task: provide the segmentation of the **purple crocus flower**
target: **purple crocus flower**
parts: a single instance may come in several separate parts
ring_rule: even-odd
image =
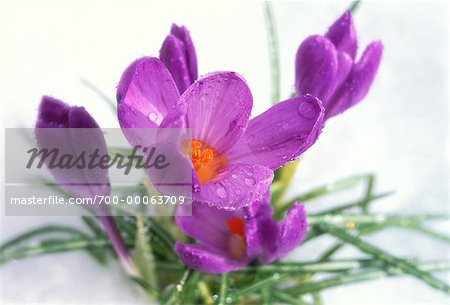
[[[170,72],[177,86],[180,93],[182,93],[196,80],[198,76],[196,52],[188,30],[183,26],[179,26],[173,23],[172,25],[170,33],[163,42],[160,52],[160,58]]]
[[[98,150],[100,155],[107,154],[106,143],[103,134],[95,120],[92,117],[83,107],[70,106],[57,99],[48,96],[44,96],[41,101],[35,126],[35,135],[37,144],[40,149],[46,148],[50,150],[56,148],[61,155],[64,154],[72,156],[78,156],[82,152],[88,153]],[[89,198],[93,198],[95,195],[106,196],[110,195],[110,187],[107,169],[98,167],[93,169],[85,168],[79,170],[75,169],[71,170],[51,167],[50,172],[55,179],[65,191],[78,197]],[[109,216],[98,216],[99,219],[103,226],[105,231],[109,238],[113,247],[126,271],[130,274],[137,275],[137,272],[115,222],[113,217]],[[88,133],[83,133],[83,137],[72,129],[87,128],[93,129]],[[59,131],[52,132],[56,127]],[[102,207],[96,207],[97,211]]]
[[[380,63],[383,49],[382,43],[378,41],[373,42],[367,46],[358,62],[354,62],[357,51],[357,39],[351,13],[347,10],[341,17],[336,20],[325,35],[313,35],[304,40],[298,49],[296,57],[295,76],[295,87],[297,95],[311,94],[317,97],[322,101],[326,111],[325,115],[326,119],[341,113],[356,104],[365,97],[374,79]]]
[[[263,264],[270,263],[285,256],[302,241],[307,230],[306,214],[301,203],[295,203],[286,214],[285,218],[278,223],[273,218],[273,213],[269,201],[269,194],[267,193],[262,200],[257,202],[250,207],[232,211],[222,210],[195,201],[192,208],[192,216],[176,216],[176,222],[180,229],[186,234],[196,240],[198,244],[191,244],[177,243],[175,248],[180,258],[189,268],[208,273],[218,273],[227,272],[239,269],[256,260]]]
[[[221,208],[235,209],[247,206],[260,199],[269,187],[273,177],[273,171],[296,158],[311,146],[316,140],[323,126],[324,111],[319,100],[309,95],[298,97],[281,102],[249,121],[253,101],[251,93],[244,79],[238,74],[231,72],[218,72],[209,74],[199,79],[180,96],[174,81],[164,64],[158,58],[144,57],[133,62],[125,71],[119,83],[117,93],[119,122],[122,128],[147,128],[151,127],[172,128],[190,128],[192,136],[192,143],[180,143],[180,149],[187,146],[191,148],[185,156],[191,159],[193,170],[193,199]],[[130,142],[135,145],[137,140],[128,138]]]

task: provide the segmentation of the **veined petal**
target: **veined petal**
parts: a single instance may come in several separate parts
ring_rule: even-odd
[[[228,164],[218,176],[212,181],[204,184],[200,186],[200,192],[192,194],[196,200],[207,203],[212,206],[223,209],[230,209],[234,210],[249,206],[256,201],[261,199],[268,189],[273,178],[273,171],[267,167],[255,164]]]
[[[166,66],[172,75],[176,83],[180,93],[182,93],[198,78],[197,69],[197,62],[195,49],[188,30],[183,26],[179,26],[172,24],[171,32],[164,41],[160,51],[160,59]]]
[[[311,36],[304,40],[297,52],[295,66],[295,87],[297,95],[302,96],[300,95],[310,94],[317,97],[323,101],[329,97],[335,87],[335,81],[338,65],[337,53],[334,45],[325,37],[318,35]]]
[[[256,163],[270,168],[274,170],[280,167],[286,163],[297,158],[305,151],[316,141],[323,126],[324,109],[318,99],[310,95],[306,95],[284,101],[277,104],[262,114],[251,120],[247,129],[244,135],[241,139],[233,148],[228,157],[229,163]]]
[[[333,43],[338,51],[347,53],[353,60],[355,59],[357,50],[357,42],[356,31],[353,22],[351,13],[348,10],[335,21],[329,29],[325,36]]]
[[[176,243],[175,249],[178,254],[180,258],[184,263],[189,268],[202,272],[209,273],[222,273],[237,270],[245,266],[249,262],[245,260],[239,261],[223,255],[210,251],[206,249],[200,245]]]
[[[192,133],[192,138],[206,144],[223,155],[238,141],[247,126],[252,106],[252,95],[244,79],[236,73],[230,72],[217,72],[205,76],[199,79],[184,92],[180,98],[180,103],[185,102],[188,107],[186,115],[186,127],[191,129]]]
[[[298,246],[303,239],[307,231],[306,213],[302,204],[297,202],[290,208],[285,217],[278,225],[278,235],[276,243],[275,251],[269,251],[264,254],[261,259],[263,263],[270,263],[278,259],[282,258],[286,255],[293,249]]]
[[[381,59],[383,50],[383,46],[381,42],[377,41],[370,44],[363,53],[359,62],[354,65],[353,66],[345,82],[338,88],[330,99],[329,104],[333,106],[327,110],[327,118],[338,114],[353,106],[365,97],[368,92],[377,72]]]
[[[126,126],[134,128],[144,128],[149,126],[149,120],[151,125],[156,127],[160,124],[164,117],[178,102],[179,95],[178,90],[172,77],[167,69],[159,59],[151,57],[143,57],[133,62],[124,72],[118,85],[117,96],[118,106],[122,105],[126,105],[126,109],[132,113],[126,116],[119,116],[119,122],[122,127]]]

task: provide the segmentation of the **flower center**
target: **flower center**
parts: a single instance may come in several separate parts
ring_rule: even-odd
[[[200,141],[196,140],[192,140],[191,143],[191,154],[190,154],[193,166],[196,172],[198,179],[201,184],[209,181],[215,178],[218,174],[222,168],[227,162],[226,159],[216,152],[213,148],[209,147],[205,144]]]
[[[230,219],[226,221],[227,226],[229,230],[233,233],[231,234],[228,240],[228,245],[230,253],[234,258],[238,259],[242,259],[244,256],[246,248],[245,233],[245,224],[244,220],[240,218]]]

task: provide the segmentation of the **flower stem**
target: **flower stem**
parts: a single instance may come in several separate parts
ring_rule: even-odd
[[[102,224],[107,235],[121,263],[128,275],[135,277],[139,277],[139,273],[130,255],[123,239],[112,216],[99,216],[99,219]]]
[[[222,273],[221,277],[220,292],[219,296],[218,305],[224,305],[227,303],[226,298],[227,300],[228,280],[228,273]]]
[[[327,260],[322,261],[298,262],[278,262],[270,265],[252,266],[247,267],[235,272],[240,273],[256,272],[259,273],[292,273],[297,274],[322,272],[327,273],[341,272],[345,271],[356,270],[363,268],[379,267],[383,265],[378,259],[366,259],[354,260],[346,259],[344,260],[335,260],[331,261]]]
[[[264,2],[266,26],[268,41],[269,53],[271,66],[272,100],[272,106],[280,101],[280,68],[279,51],[277,31],[276,29],[273,11],[272,5],[270,1],[266,0]]]
[[[162,304],[167,305],[177,304],[181,304],[179,301],[180,296],[184,289],[193,271],[189,269],[186,269],[182,276],[176,285],[173,287],[171,292],[169,296]]]
[[[270,276],[265,278],[262,280],[240,289],[229,294],[229,299],[233,302],[238,299],[251,293],[258,291],[263,288],[267,286],[273,285],[289,278],[289,274],[284,274],[280,275],[279,273],[274,273],[274,274]]]
[[[199,281],[197,285],[200,296],[202,298],[205,305],[210,305],[214,304],[214,298],[213,298],[210,290],[208,285],[202,280],[203,281]]]

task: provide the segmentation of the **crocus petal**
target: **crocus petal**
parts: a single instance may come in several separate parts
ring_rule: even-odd
[[[347,53],[354,61],[356,55],[357,49],[357,42],[356,31],[353,22],[351,13],[347,10],[342,16],[337,19],[329,29],[325,36],[333,43],[338,51]]]
[[[67,155],[75,158],[83,154],[87,155],[92,154],[97,150],[99,155],[107,155],[106,143],[102,132],[95,121],[83,107],[72,107],[56,99],[47,96],[43,96],[39,107],[38,118],[35,127],[35,138],[39,149],[57,150],[59,156]],[[108,195],[110,189],[107,169],[103,169],[99,167],[93,168],[80,168],[63,169],[56,167],[51,167],[50,172],[57,182],[68,192],[80,197],[92,197],[96,195]],[[90,132],[85,132],[83,128],[90,128]]]
[[[228,238],[230,234],[229,228],[227,227],[226,222],[229,219],[234,219],[240,217],[240,213],[233,211],[228,211],[223,209],[219,209],[197,201],[193,201],[192,207],[180,206],[175,218],[178,227],[187,235],[195,239],[204,245],[219,250],[223,252],[227,252],[228,242]],[[182,210],[192,208],[192,216],[179,216],[188,214]]]
[[[290,252],[294,248],[300,244],[304,237],[307,231],[306,213],[302,204],[297,201],[289,210],[286,215],[284,219],[278,224],[278,234],[275,251],[271,251],[267,252],[263,255],[261,259],[263,263],[270,263],[278,259],[282,258]]]
[[[195,199],[219,208],[230,209],[239,209],[250,205],[256,201],[261,199],[266,192],[273,178],[273,171],[264,166],[253,164],[228,164],[225,168],[213,181],[201,185],[199,192],[195,194]]]
[[[134,128],[145,128],[151,126],[158,127],[165,115],[177,104],[179,96],[178,90],[172,77],[167,69],[159,59],[150,57],[145,57],[137,60],[130,65],[124,72],[118,85],[117,94],[117,99],[120,108],[124,111],[131,112],[126,115],[119,115],[119,121],[120,125]],[[120,106],[122,104],[126,105],[126,108]]]
[[[345,80],[349,74],[351,70],[354,63],[353,61],[347,53],[340,52],[339,54],[338,52],[338,67],[336,76],[335,81],[335,85],[336,85],[335,89],[339,87]],[[325,109],[327,109],[328,105],[328,100],[322,103]]]
[[[309,95],[304,96],[297,97],[278,103],[262,114],[251,120],[247,129],[244,135],[241,139],[233,148],[228,157],[229,163],[254,163],[269,167],[274,170],[280,167],[286,163],[293,160],[299,156],[305,151],[316,141],[323,126],[324,110],[319,99]]]
[[[245,266],[249,262],[244,260],[242,261],[235,260],[217,253],[207,250],[200,245],[188,244],[176,243],[175,249],[178,254],[180,258],[188,268],[193,269],[197,271],[208,273],[222,273],[237,270]]]
[[[49,96],[44,96],[41,101],[38,112],[38,116],[35,128],[56,128],[58,127],[63,128],[68,128],[68,114],[70,110],[70,106],[56,99]]]
[[[244,79],[238,74],[231,72],[218,72],[206,75],[198,80],[185,91],[180,98],[181,103],[185,102],[188,107],[186,115],[187,128],[191,129],[193,139],[198,140],[208,145],[223,155],[238,141],[247,126],[252,106],[252,95]]]
[[[248,257],[259,257],[266,253],[270,253],[276,250],[276,246],[278,235],[279,229],[277,224],[273,218],[268,216],[261,215],[257,217],[250,219],[246,222],[245,231],[246,243],[247,247],[246,249],[246,253]]]
[[[327,110],[327,118],[341,113],[354,105],[364,98],[368,92],[376,74],[381,60],[383,50],[383,46],[381,42],[377,41],[370,44],[363,53],[358,63],[353,66],[346,80],[336,91],[330,99],[329,104],[333,106]]]
[[[335,81],[338,65],[337,53],[334,45],[326,38],[319,35],[307,37],[299,47],[296,57],[295,68],[295,87],[297,95],[310,94],[317,97],[324,102],[330,95],[335,86]]]
[[[164,41],[160,51],[160,59],[166,66],[172,75],[176,83],[180,93],[183,93],[197,78],[197,62],[195,49],[188,30],[184,26],[180,27],[174,24],[172,24],[171,32]]]

